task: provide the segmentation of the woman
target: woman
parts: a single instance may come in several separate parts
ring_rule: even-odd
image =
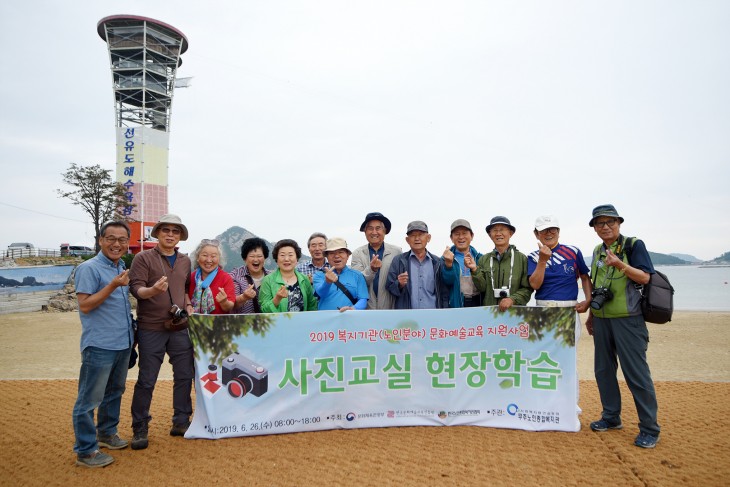
[[[317,311],[317,305],[312,286],[307,276],[297,271],[296,267],[301,254],[301,249],[295,241],[290,239],[278,241],[273,250],[273,257],[279,269],[264,277],[261,283],[260,296],[261,310],[266,313],[279,312],[310,311]]]
[[[233,313],[241,314],[260,313],[259,294],[260,285],[262,280],[269,272],[265,269],[264,264],[269,255],[269,251],[265,241],[257,237],[245,239],[241,248],[241,256],[245,262],[243,266],[234,269],[230,274],[234,283],[234,289],[236,298]]]
[[[191,275],[188,293],[195,313],[206,314],[227,314],[233,309],[235,300],[234,285],[231,276],[222,269],[222,255],[219,241],[203,239],[191,256],[191,260],[195,263]]]

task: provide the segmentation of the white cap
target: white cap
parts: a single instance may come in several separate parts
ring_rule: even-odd
[[[541,216],[536,219],[535,224],[535,230],[540,231],[544,230],[548,228],[560,228],[558,219],[551,215],[544,215],[546,216]]]

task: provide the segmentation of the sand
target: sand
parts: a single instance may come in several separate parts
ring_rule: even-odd
[[[601,433],[591,432],[587,424],[600,416],[600,403],[592,372],[592,338],[583,332],[578,347],[582,430],[578,433],[544,432],[539,433],[476,427],[423,427],[346,430],[215,440],[187,440],[168,436],[171,411],[171,380],[160,380],[154,397],[149,449],[141,451],[123,450],[112,452],[117,462],[103,469],[88,469],[74,466],[71,412],[76,394],[79,359],[80,326],[77,313],[36,313],[0,315],[0,421],[4,433],[0,438],[0,485],[168,485],[172,483],[246,485],[683,485],[728,485],[730,474],[730,427],[726,426],[730,411],[730,313],[677,312],[671,324],[650,326],[649,362],[656,383],[662,439],[654,451],[633,447],[637,420],[630,394],[624,385],[624,430]],[[131,370],[122,408],[120,435],[131,437],[129,410],[136,369]],[[165,364],[160,378],[171,378],[169,366]]]

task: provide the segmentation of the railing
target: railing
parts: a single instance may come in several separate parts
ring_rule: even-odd
[[[27,257],[60,257],[63,255],[69,255],[66,253],[62,254],[61,250],[32,248],[15,248],[11,249],[7,249],[3,252],[2,259],[11,259]]]

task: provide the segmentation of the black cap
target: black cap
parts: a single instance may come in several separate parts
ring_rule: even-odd
[[[361,232],[365,231],[365,228],[368,222],[372,220],[376,220],[380,221],[385,225],[386,233],[387,235],[391,229],[391,223],[389,219],[379,212],[371,212],[366,215],[365,219],[361,225],[360,230]]]
[[[492,227],[498,224],[504,225],[511,229],[512,232],[515,233],[516,229],[511,223],[509,219],[503,216],[496,216],[491,219],[490,224],[486,227],[486,231],[488,234]]]
[[[614,217],[618,219],[620,223],[624,223],[624,218],[620,216],[614,206],[610,204],[606,204],[604,205],[600,205],[594,208],[592,212],[592,217],[589,223],[590,228],[594,226],[594,221],[597,217],[604,216]]]

